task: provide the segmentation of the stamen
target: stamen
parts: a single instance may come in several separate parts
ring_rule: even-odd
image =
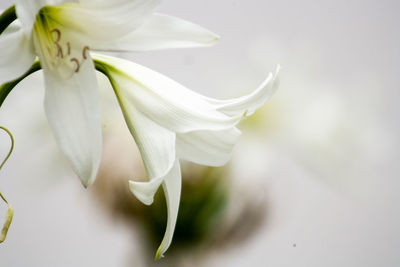
[[[63,54],[62,47],[59,43],[61,39],[61,31],[58,29],[56,28],[52,30],[51,29],[50,33],[56,33],[56,40],[54,40],[54,44],[56,45],[57,49],[57,55],[55,56],[63,58]]]
[[[85,46],[82,51],[83,58],[86,59],[87,59],[87,52],[91,49],[87,46]]]
[[[71,55],[71,46],[70,42],[67,42],[68,54],[69,55]]]
[[[80,63],[78,59],[77,58],[74,58],[70,59],[70,61],[76,63],[76,67],[75,71],[76,73],[79,72],[80,68]]]

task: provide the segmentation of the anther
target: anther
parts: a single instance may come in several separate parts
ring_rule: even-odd
[[[80,68],[80,64],[78,59],[77,58],[73,58],[71,59],[70,60],[70,61],[75,63],[76,65],[75,73],[76,71],[76,73],[79,72]]]
[[[86,59],[87,59],[87,52],[91,49],[87,46],[85,46],[82,51],[83,58]]]

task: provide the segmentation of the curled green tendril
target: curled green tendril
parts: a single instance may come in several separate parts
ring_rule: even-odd
[[[7,27],[15,20],[17,19],[15,8],[15,4],[4,11],[0,16],[0,34],[2,34]],[[12,206],[0,191],[0,196],[3,201],[8,205],[7,218],[3,226],[1,233],[0,240],[0,244],[5,240],[10,226],[12,222],[13,216],[13,208]],[[0,107],[3,102],[12,89],[22,80],[17,79],[15,80],[0,86]],[[9,158],[13,151],[14,147],[14,139],[12,134],[7,128],[0,126],[0,129],[4,130],[9,136],[11,140],[11,146],[9,151],[7,155],[1,164],[0,169],[2,168]],[[29,71],[33,72],[35,71],[35,63]]]
[[[8,206],[7,218],[3,226],[0,238],[0,243],[4,242],[6,238],[9,228],[12,222],[13,216],[13,208],[12,206],[7,200],[1,192],[0,191],[0,196]]]
[[[0,126],[0,129],[4,130],[9,136],[11,140],[11,146],[9,151],[7,155],[0,166],[0,170],[2,168],[11,155],[14,149],[14,138],[11,132],[6,128],[2,126]]]
[[[9,228],[12,222],[13,216],[13,208],[12,206],[1,192],[0,191],[0,196],[3,200],[8,206],[7,218],[3,226],[0,238],[0,243],[2,243],[6,238],[8,231]],[[4,130],[9,136],[11,140],[11,146],[9,151],[7,155],[3,161],[0,166],[0,170],[2,168],[9,158],[13,151],[14,147],[14,138],[10,131],[6,128],[0,125],[0,129]]]

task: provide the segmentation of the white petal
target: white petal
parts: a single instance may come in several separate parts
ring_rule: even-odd
[[[160,246],[159,247],[156,254],[156,260],[163,256],[163,255],[170,245],[171,244],[174,231],[178,214],[181,190],[181,174],[179,161],[177,158],[169,171],[164,177],[160,177],[150,181],[151,182],[144,182],[142,183],[130,181],[130,188],[133,193],[145,204],[150,205],[153,201],[153,197],[159,186],[162,183],[167,205],[168,213],[167,225],[165,234]]]
[[[175,133],[172,132],[162,127],[146,117],[138,111],[135,108],[132,104],[125,100],[120,100],[120,104],[122,108],[127,125],[137,144],[144,162],[146,170],[150,178],[153,178],[166,175],[166,174],[171,167],[175,159]]]
[[[31,31],[36,17],[36,15],[40,9],[44,6],[49,5],[58,5],[66,1],[62,0],[15,0],[16,4],[16,11],[18,19],[21,21],[26,34],[30,36]],[[73,1],[68,1],[71,2]]]
[[[80,3],[68,3],[49,9],[51,14],[51,18],[64,27],[69,29],[77,35],[76,38],[81,40],[86,45],[91,46],[97,40],[107,40],[120,37],[132,31],[141,25],[147,19],[149,15],[153,13],[154,8],[159,4],[160,0],[117,0],[115,1],[80,1]]]
[[[225,100],[218,100],[210,98],[207,98],[208,101],[217,107],[218,110],[228,115],[233,116],[238,114],[242,114],[245,112],[247,117],[248,116],[254,113],[256,109],[260,108],[265,102],[269,100],[276,91],[279,86],[278,73],[279,75],[279,65],[274,75],[271,72],[268,76],[257,89],[250,94],[245,96],[233,99]]]
[[[160,14],[153,14],[148,20],[135,30],[120,38],[112,39],[108,38],[103,40],[99,40],[90,44],[93,49],[98,50],[129,51],[141,51],[158,50],[172,48],[197,47],[204,46],[210,46],[214,44],[218,41],[219,37],[210,31],[193,23],[171,16]]]
[[[68,79],[64,79],[60,77],[58,72],[44,68],[44,74],[46,86],[45,103],[45,109],[48,120],[52,128],[58,143],[64,153],[70,161],[74,170],[80,178],[85,188],[92,183],[96,177],[101,158],[102,142],[99,95],[97,81],[92,60],[90,58],[80,67],[79,72],[75,73]]]
[[[132,193],[143,203],[147,205],[151,205],[152,204],[154,200],[154,196],[162,182],[164,181],[165,176],[161,176],[156,178],[155,178],[147,182],[145,182],[129,181],[129,187]]]
[[[128,127],[137,144],[143,160],[146,171],[149,177],[150,182],[140,182],[130,181],[130,189],[136,196],[140,200],[149,206],[153,201],[153,197],[164,178],[173,166],[176,157],[175,152],[175,133],[172,132],[162,127],[145,116],[136,110],[135,106],[122,96],[117,93],[117,97],[124,115]]]
[[[114,67],[110,67],[111,74],[122,98],[126,99],[146,116],[155,122],[172,131],[181,133],[198,130],[221,130],[233,127],[240,121],[242,115],[230,117],[216,110],[214,105],[211,104],[201,96],[193,92],[171,79],[149,69],[126,60],[99,55],[93,56],[103,63]]]
[[[1,35],[8,34],[19,31],[22,27],[22,25],[21,21],[17,19],[17,20],[14,21],[9,25],[8,26]]]
[[[164,237],[161,244],[158,249],[156,255],[156,260],[163,256],[163,255],[169,247],[172,241],[174,231],[177,219],[179,207],[180,198],[181,190],[181,174],[179,161],[177,160],[174,166],[163,182],[163,188],[166,200],[168,211],[168,218],[166,230]]]
[[[36,15],[40,8],[46,5],[46,0],[15,0],[16,4],[16,11],[18,19],[22,22],[23,27],[27,35],[29,36],[35,20]]]
[[[233,148],[241,134],[241,132],[236,128],[234,127],[229,129],[220,131],[197,131],[181,134],[177,134],[177,153],[178,157],[198,164],[212,166],[221,166],[227,163],[230,159]]]
[[[9,29],[11,30],[6,30],[0,37],[0,49],[1,53],[0,62],[0,82],[1,84],[5,82],[13,80],[17,78],[26,72],[31,66],[35,60],[35,56],[32,44],[25,34],[25,33],[21,28],[17,28],[16,24],[14,23],[9,26],[13,26]]]

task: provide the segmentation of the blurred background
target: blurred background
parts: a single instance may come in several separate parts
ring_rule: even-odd
[[[40,72],[23,81],[7,98],[0,113],[0,124],[9,128],[13,132],[16,142],[15,151],[0,173],[0,189],[14,206],[15,216],[6,241],[0,245],[0,266],[98,266],[352,266],[400,266],[399,149],[399,122],[400,46],[398,1],[341,0],[269,1],[252,0],[242,1],[225,0],[181,1],[163,1],[158,10],[192,21],[212,30],[222,37],[220,43],[213,48],[187,49],[120,55],[165,74],[195,91],[220,99],[238,96],[251,92],[278,64],[282,67],[280,88],[274,97],[259,111],[240,125],[243,135],[234,150],[232,160],[224,168],[210,168],[183,163],[184,182],[180,214],[173,244],[163,260],[154,263],[153,258],[165,227],[165,209],[162,195],[158,194],[154,206],[143,206],[129,193],[127,180],[144,178],[142,163],[107,82],[99,75],[103,90],[104,156],[99,176],[92,188],[84,189],[56,145],[45,119],[43,108],[43,84]],[[5,156],[9,147],[8,136],[0,134],[0,154]],[[0,202],[0,218],[5,218],[7,206]],[[7,8],[12,1],[1,0],[0,8]]]

